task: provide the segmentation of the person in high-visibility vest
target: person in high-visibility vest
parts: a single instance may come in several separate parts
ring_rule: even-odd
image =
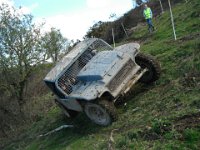
[[[147,5],[146,3],[144,6],[143,15],[146,21],[147,21],[148,27],[149,32],[151,32],[155,30],[155,29],[152,22],[153,15],[151,10]]]

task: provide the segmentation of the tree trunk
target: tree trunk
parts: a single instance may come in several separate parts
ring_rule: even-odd
[[[55,53],[55,57],[54,62],[57,62],[58,60],[58,55],[56,51]]]
[[[24,92],[26,81],[27,80],[24,80],[19,83],[19,87],[18,91],[19,89],[18,96],[18,102],[20,109],[20,113],[23,113],[23,107],[26,102],[25,101],[24,96]]]

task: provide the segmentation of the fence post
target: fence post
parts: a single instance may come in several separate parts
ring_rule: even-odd
[[[114,47],[115,49],[115,40],[114,29],[112,27],[112,34]]]
[[[163,5],[162,4],[161,0],[159,0],[161,8],[162,13],[164,13]]]
[[[121,23],[123,29],[125,33],[127,38],[128,38],[128,35],[125,28],[123,23]]]
[[[173,13],[172,12],[170,0],[168,0],[170,11],[171,19],[173,31],[174,35],[174,38],[176,41],[177,37],[176,39],[176,34],[174,22]]]

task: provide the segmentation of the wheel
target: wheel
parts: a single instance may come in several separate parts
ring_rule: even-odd
[[[143,83],[150,83],[155,81],[159,79],[161,72],[161,70],[159,62],[157,61],[150,55],[139,53],[135,58],[136,63],[142,68],[147,68],[148,70],[140,79],[139,81]]]
[[[116,109],[113,102],[112,101],[104,100],[101,100],[97,101],[93,103],[91,102],[87,102],[85,105],[84,110],[89,119],[95,123],[102,126],[106,126],[110,125],[113,121],[115,121],[117,117],[116,113]]]
[[[67,108],[60,102],[56,99],[55,98],[55,103],[59,106],[65,115],[71,118],[75,118],[78,114],[78,112],[73,110],[71,110]],[[68,116],[69,113],[70,116]]]

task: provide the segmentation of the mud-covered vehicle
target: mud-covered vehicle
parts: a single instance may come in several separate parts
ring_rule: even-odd
[[[160,65],[152,56],[143,54],[139,52],[140,45],[136,43],[131,43],[122,45],[115,48],[112,47],[103,40],[95,38],[87,39],[77,45],[48,73],[44,80],[47,85],[56,95],[56,102],[68,117],[75,117],[78,112],[84,111],[86,114],[94,123],[105,126],[111,124],[116,118],[116,109],[114,103],[117,99],[127,93],[136,82],[139,81],[145,83],[150,83],[155,81],[159,78],[160,72]]]

